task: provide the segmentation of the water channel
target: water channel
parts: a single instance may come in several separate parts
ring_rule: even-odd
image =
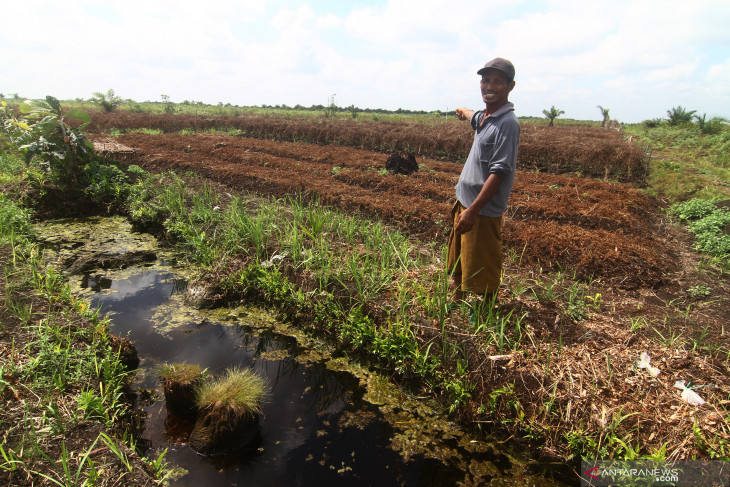
[[[119,270],[88,269],[70,277],[73,293],[83,296],[110,317],[113,333],[132,339],[141,362],[133,377],[133,389],[138,392],[137,406],[145,417],[142,437],[152,458],[167,447],[166,461],[177,469],[171,486],[341,486],[558,485],[500,446],[471,437],[440,413],[438,407],[426,398],[414,397],[390,384],[386,378],[343,357],[333,357],[327,346],[312,340],[262,310],[249,307],[201,310],[187,306],[184,299],[189,276],[172,251],[161,248],[152,236],[134,232],[123,218],[48,221],[39,228],[40,238],[48,246],[50,256],[65,270],[80,259],[100,253],[121,254],[143,250],[154,252],[154,260]],[[224,457],[203,457],[185,444],[193,424],[168,414],[155,368],[164,363],[185,362],[199,365],[215,376],[232,367],[249,367],[267,379],[270,390],[265,399],[258,438],[254,444]]]

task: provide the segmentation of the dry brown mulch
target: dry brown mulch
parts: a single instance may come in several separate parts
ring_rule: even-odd
[[[239,189],[274,195],[304,193],[334,207],[391,222],[422,239],[442,241],[448,231],[450,206],[461,165],[424,158],[417,159],[423,168],[410,176],[381,174],[388,156],[382,153],[338,146],[288,143],[238,137],[211,135],[182,136],[175,134],[150,135],[131,133],[117,138],[115,142],[134,149],[134,153],[122,152],[115,157],[154,172],[168,169],[196,172],[207,178]],[[504,237],[507,246],[523,250],[526,261],[553,268],[557,262],[574,270],[581,276],[599,275],[628,287],[658,285],[674,261],[673,250],[652,238],[661,215],[657,215],[656,205],[631,186],[571,176],[519,171],[506,220]],[[102,143],[104,138],[91,137]]]
[[[317,144],[334,144],[376,151],[391,151],[412,152],[422,157],[462,162],[468,154],[474,135],[467,123],[458,121],[454,118],[437,118],[421,123],[363,120],[350,120],[297,116],[270,116],[251,113],[239,116],[208,116],[177,114],[151,114],[116,111],[111,113],[91,112],[92,122],[85,130],[99,134],[108,133],[111,129],[124,130],[146,128],[171,133],[183,131],[240,130],[245,136],[291,142],[302,141]],[[519,145],[520,159],[523,166],[553,172],[579,171],[594,178],[610,175],[623,181],[642,181],[648,169],[645,149],[629,138],[624,138],[620,131],[582,126],[558,126],[552,127],[523,123]]]

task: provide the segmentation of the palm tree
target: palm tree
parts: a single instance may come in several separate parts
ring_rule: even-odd
[[[93,98],[91,98],[91,101],[98,104],[103,108],[105,112],[111,112],[115,110],[123,101],[120,97],[116,96],[113,89],[109,89],[106,94],[101,92],[95,92]]]
[[[553,105],[550,110],[543,110],[543,114],[549,119],[549,126],[553,126],[554,125],[554,121],[559,115],[566,113],[562,110],[556,109]]]
[[[681,106],[677,106],[667,111],[670,126],[676,126],[681,124],[690,123],[692,122],[693,115],[695,114],[696,110],[688,111]]]
[[[609,109],[605,108],[600,105],[596,106],[601,112],[603,118],[601,128],[605,128],[606,123],[610,121]]]

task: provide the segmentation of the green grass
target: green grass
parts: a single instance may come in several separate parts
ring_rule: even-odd
[[[221,407],[229,409],[241,417],[261,413],[261,403],[268,391],[268,386],[265,379],[249,369],[234,368],[226,370],[223,376],[207,381],[199,388],[196,399],[196,403],[200,409]]]
[[[702,133],[695,125],[685,125],[673,127],[664,124],[651,129],[641,124],[625,126],[625,131],[640,139],[642,143],[650,145],[653,155],[647,180],[647,192],[654,196],[668,199],[672,204],[691,198],[708,198],[730,199],[730,126],[724,126],[719,133],[710,135]]]
[[[20,181],[25,173],[26,165],[22,157],[19,153],[13,151],[0,148],[0,185]]]
[[[165,363],[160,366],[157,371],[158,377],[164,382],[169,381],[181,384],[191,384],[199,380],[205,373],[198,364],[176,363]]]

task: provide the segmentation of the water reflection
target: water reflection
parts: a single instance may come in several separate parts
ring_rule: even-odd
[[[192,421],[167,415],[162,399],[144,407],[147,416],[144,437],[153,447],[171,447],[168,460],[190,471],[173,485],[344,485],[371,485],[378,483],[405,485],[434,485],[424,480],[434,478],[423,460],[405,463],[390,447],[392,429],[376,408],[362,401],[362,391],[358,391],[359,381],[348,373],[331,371],[321,364],[305,365],[296,360],[296,340],[269,332],[253,335],[251,326],[212,320],[208,315],[187,310],[186,321],[161,333],[154,319],[171,311],[160,312],[160,308],[181,309],[184,286],[170,273],[145,268],[120,280],[96,276],[83,279],[82,285],[93,289],[99,282],[112,282],[93,295],[93,302],[112,316],[113,330],[122,335],[128,335],[137,346],[143,368],[151,369],[161,362],[195,362],[215,375],[230,367],[250,367],[268,379],[271,391],[264,402],[259,441],[254,446],[224,457],[203,458],[191,451],[184,443],[192,427]],[[149,373],[138,377],[136,386],[159,390],[155,375]]]
[[[95,292],[98,292],[103,290],[110,289],[112,285],[112,280],[105,277],[101,275],[95,275],[85,274],[82,279],[81,287],[90,289]]]

